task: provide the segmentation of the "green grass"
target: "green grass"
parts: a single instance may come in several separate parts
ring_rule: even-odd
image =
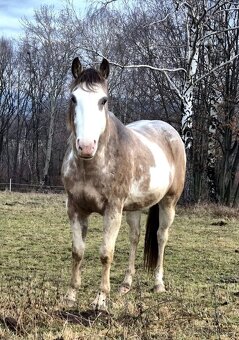
[[[82,276],[82,286],[79,292],[76,310],[70,310],[63,307],[62,300],[69,282],[71,261],[71,234],[65,210],[65,195],[27,194],[0,192],[0,339],[74,340],[85,339],[239,339],[239,228],[238,211],[218,206],[198,206],[191,208],[179,208],[170,234],[165,257],[165,281],[167,292],[159,295],[149,292],[153,285],[153,277],[143,271],[142,261],[143,257],[144,227],[143,227],[136,265],[137,271],[132,291],[122,298],[118,295],[117,290],[123,278],[128,256],[128,230],[124,219],[117,242],[114,262],[111,272],[111,290],[109,314],[101,313],[93,313],[90,309],[90,304],[94,299],[100,281],[101,269],[99,258],[99,250],[102,234],[102,219],[95,214],[91,217]],[[147,218],[143,214],[142,226]]]

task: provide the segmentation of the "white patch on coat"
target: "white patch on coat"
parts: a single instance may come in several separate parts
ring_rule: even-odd
[[[81,183],[77,181],[76,181],[70,189],[71,190],[69,190],[72,195],[77,197],[79,194],[80,193],[82,192],[83,188]]]
[[[141,187],[142,186],[144,181],[144,177],[143,177],[139,180],[141,181],[133,181],[130,188],[130,194],[134,197],[140,197],[142,196],[142,192]]]
[[[63,172],[64,176],[67,176],[70,172],[72,168],[72,161],[74,161],[74,155],[73,150],[71,150],[67,158],[64,162],[64,167]]]
[[[149,186],[146,192],[141,190],[141,188],[144,180],[144,176],[139,182],[134,181],[131,186],[130,195],[129,194],[130,199],[126,201],[128,205],[129,201],[137,201],[137,199],[153,194],[160,199],[164,196],[168,189],[170,185],[170,180],[174,174],[174,167],[171,167],[163,151],[156,143],[152,142],[145,137],[137,131],[132,129],[133,132],[140,140],[149,150],[153,157],[154,158],[155,166],[150,167],[150,179]],[[142,126],[146,126],[143,123]]]
[[[163,150],[155,143],[148,140],[146,137],[135,131],[133,132],[136,133],[139,138],[149,150],[152,154],[155,162],[155,166],[150,168],[150,182],[149,189],[150,191],[159,190],[166,190],[168,187],[170,183],[170,174],[172,174],[172,169]]]

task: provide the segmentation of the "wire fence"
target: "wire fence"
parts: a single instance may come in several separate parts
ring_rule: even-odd
[[[18,183],[12,182],[11,178],[8,183],[0,183],[0,191],[8,191],[13,192],[11,191],[18,192],[28,192],[51,193],[63,193],[64,191],[64,187],[62,186],[56,186],[46,185],[36,184],[22,183]]]

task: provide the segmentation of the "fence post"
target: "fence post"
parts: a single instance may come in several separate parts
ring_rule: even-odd
[[[11,193],[12,187],[12,179],[10,178],[9,189]]]

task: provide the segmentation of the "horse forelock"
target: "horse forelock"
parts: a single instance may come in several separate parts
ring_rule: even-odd
[[[94,91],[95,86],[99,84],[100,85],[105,85],[106,80],[105,79],[101,74],[101,73],[96,70],[92,68],[88,68],[90,69],[83,70],[77,78],[73,81],[72,88],[73,89],[76,87],[80,86],[81,88],[85,90]]]

